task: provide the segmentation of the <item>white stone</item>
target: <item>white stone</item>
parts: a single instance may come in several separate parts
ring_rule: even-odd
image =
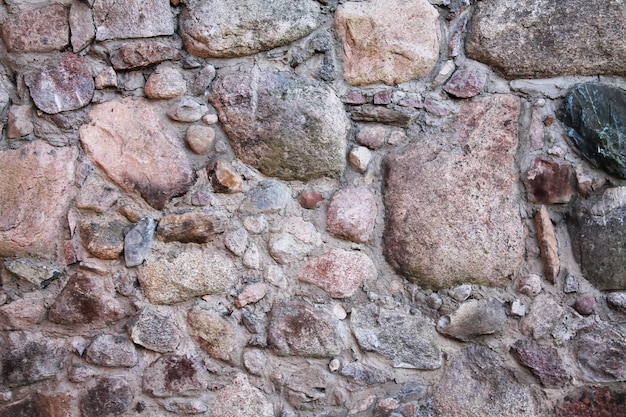
[[[369,164],[372,156],[372,152],[368,148],[364,146],[355,146],[351,151],[349,155],[349,160],[352,167],[357,171],[362,173],[366,171]]]

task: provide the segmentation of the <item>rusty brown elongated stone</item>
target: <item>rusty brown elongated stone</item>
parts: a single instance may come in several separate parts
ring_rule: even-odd
[[[550,283],[554,284],[560,269],[560,261],[558,255],[558,245],[555,234],[553,225],[550,219],[546,206],[542,206],[535,214],[534,219],[537,236],[537,240],[540,250],[542,260],[544,267],[544,273],[547,279]]]

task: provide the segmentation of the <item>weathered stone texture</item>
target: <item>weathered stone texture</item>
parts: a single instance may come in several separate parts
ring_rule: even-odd
[[[261,0],[239,0],[224,2],[213,0],[195,0],[184,3],[181,19],[181,35],[186,49],[195,56],[206,57],[224,58],[249,55],[290,43],[311,33],[321,24],[319,4],[312,0],[278,0],[267,3]]]
[[[163,35],[173,35],[176,27],[169,0],[95,0],[93,4],[93,17],[96,28],[96,40],[101,41],[112,39],[145,38]]]
[[[124,415],[130,407],[133,399],[132,391],[129,383],[123,377],[101,377],[97,379],[96,384],[92,387],[83,395],[79,398],[79,408],[83,417],[99,417],[108,416],[115,417]]]
[[[10,18],[1,26],[2,37],[8,50],[12,52],[45,52],[61,50],[67,46],[69,42],[69,31],[68,12],[66,8],[59,4],[58,4],[24,12]]]
[[[241,336],[237,328],[233,323],[222,317],[217,313],[199,308],[194,308],[188,312],[188,323],[194,336],[200,345],[211,357],[232,363],[239,364],[242,351],[242,344]]]
[[[626,4],[600,1],[584,1],[555,2],[547,0],[537,0],[520,2],[513,0],[486,0],[478,3],[467,39],[466,48],[469,57],[492,66],[501,71],[508,78],[545,78],[564,75],[626,74],[623,62],[626,57],[626,51],[623,47],[623,40],[626,35],[626,30],[621,23],[626,16]]]
[[[543,346],[531,340],[526,339],[522,339],[515,342],[511,348],[512,353],[519,363],[528,368],[537,376],[542,384],[547,387],[557,387],[565,385],[569,380],[567,372],[559,355],[557,350],[551,346]]]
[[[232,383],[218,392],[217,398],[212,407],[210,417],[272,417],[275,415],[273,405],[263,393],[263,392],[251,384],[246,376],[242,374],[238,374],[234,379]]]
[[[617,391],[612,391],[606,387],[594,390],[587,390],[569,393],[556,407],[556,413],[557,417],[612,417],[622,415],[626,415],[626,401],[624,401],[626,393]]]
[[[78,152],[76,148],[55,148],[42,141],[35,141],[15,150],[7,150],[0,152],[0,228],[0,256],[33,255],[54,260],[62,258],[61,250],[62,244],[60,239],[63,235],[64,218],[74,193],[74,183],[75,161]]]
[[[543,265],[544,273],[546,278],[550,283],[554,284],[559,273],[560,269],[560,260],[558,254],[558,244],[553,225],[546,207],[543,206],[535,213],[534,218],[535,228],[537,240]]]
[[[515,273],[524,256],[524,233],[517,204],[517,175],[514,159],[517,143],[518,119],[520,110],[518,98],[503,95],[476,99],[467,103],[456,117],[450,131],[445,133],[427,133],[401,151],[389,155],[384,162],[384,202],[386,207],[385,256],[395,268],[410,279],[425,287],[442,288],[469,282],[500,286],[507,285],[509,277]]]
[[[214,82],[210,99],[212,104],[217,108],[220,119],[238,158],[260,170],[263,174],[287,180],[309,180],[325,176],[339,177],[346,167],[346,139],[350,127],[340,99],[327,87],[310,79],[294,76],[288,73],[255,73],[240,72],[220,77]]]
[[[159,222],[157,230],[157,235],[160,240],[166,242],[178,241],[184,243],[206,243],[213,239],[217,233],[223,233],[226,223],[226,219],[223,214],[212,212],[189,212],[191,213],[171,214],[163,217]]]
[[[134,345],[125,335],[111,335],[103,334],[96,337],[86,351],[85,357],[87,362],[96,365],[114,367],[131,367],[138,363],[139,358]]]
[[[143,378],[142,383],[143,391],[155,397],[192,396],[196,396],[208,387],[208,373],[204,367],[194,358],[178,355],[169,354],[161,356],[147,367],[143,374]]]
[[[93,20],[92,10],[86,2],[80,1],[74,1],[71,5],[69,15],[69,22],[71,34],[71,43],[73,52],[77,53],[89,45],[94,40],[96,32]]]
[[[363,187],[346,187],[334,194],[328,207],[327,216],[327,228],[328,232],[337,237],[342,238],[359,243],[366,243],[370,237],[375,225],[377,210],[376,201],[373,194],[367,189]]]
[[[490,335],[498,332],[502,330],[506,322],[506,317],[504,306],[499,302],[495,300],[468,300],[460,305],[460,307],[449,316],[445,316],[440,320],[438,328],[441,333],[463,341],[469,341],[483,335]]]
[[[159,41],[143,40],[142,41],[126,42],[119,48],[112,51],[110,58],[111,63],[116,70],[126,70],[144,68],[154,64],[169,60],[177,60],[181,58],[180,51],[171,45]]]
[[[614,329],[608,328],[598,328],[594,326],[584,328],[578,331],[572,343],[572,350],[583,374],[584,379],[591,382],[603,382],[626,381],[626,361],[623,360],[626,356],[626,340],[620,332]]]
[[[54,339],[42,340],[25,334],[24,337],[16,337],[5,345],[5,350],[0,360],[0,374],[4,385],[11,388],[23,386],[52,378],[59,372],[65,360],[67,352],[62,341]]]
[[[181,332],[174,319],[170,313],[157,307],[147,306],[134,318],[130,321],[128,327],[130,336],[133,342],[146,348],[160,353],[173,352],[179,345],[181,338]]]
[[[538,157],[534,160],[533,164],[526,174],[525,181],[529,199],[532,203],[551,204],[565,203],[569,202],[572,196],[572,189],[570,183],[570,169],[568,164]]]
[[[439,57],[440,24],[438,11],[426,0],[376,0],[365,3],[357,2],[347,2],[338,7],[335,17],[335,24],[337,31],[343,42],[344,76],[348,82],[354,85],[372,84],[382,82],[390,85],[397,84],[413,79],[426,77],[434,67]]]
[[[138,191],[146,201],[156,209],[163,209],[172,197],[188,191],[195,180],[195,175],[185,154],[183,145],[168,129],[168,122],[159,114],[157,109],[144,99],[126,98],[94,106],[90,113],[91,122],[80,127],[80,139],[87,155],[97,165],[103,169],[111,179],[127,192]]]

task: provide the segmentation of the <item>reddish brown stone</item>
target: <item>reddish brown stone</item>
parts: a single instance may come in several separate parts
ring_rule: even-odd
[[[52,323],[69,324],[75,324],[105,322],[111,322],[121,319],[125,314],[124,310],[115,297],[115,288],[110,276],[97,276],[81,272],[72,275],[50,309],[48,318]]]
[[[565,203],[569,202],[572,196],[572,191],[570,183],[570,170],[568,164],[562,164],[555,161],[543,159],[538,156],[535,160],[532,166],[527,173],[526,178],[526,185],[529,196],[529,200],[534,203],[549,204]]]
[[[298,279],[302,281],[311,283],[324,289],[332,298],[347,298],[353,295],[360,285],[367,279],[375,279],[377,271],[375,266],[371,259],[364,253],[339,249],[334,249],[318,257],[309,262],[298,275]]]
[[[39,109],[50,114],[55,114],[63,111],[76,110],[88,104],[93,96],[95,85],[93,78],[84,60],[78,55],[69,52],[61,55],[59,62],[50,62],[35,71],[25,74],[24,81],[29,88],[31,97]]]
[[[111,221],[102,223],[92,222],[83,222],[80,226],[80,234],[83,245],[90,254],[101,259],[112,260],[119,258],[124,248],[124,237],[129,228],[129,224],[118,221]]]
[[[582,315],[589,315],[593,313],[595,308],[595,299],[593,295],[581,295],[577,297],[574,306],[575,310]]]
[[[614,382],[626,380],[626,361],[623,360],[626,356],[626,340],[622,334],[617,330],[611,327],[594,324],[579,330],[570,343],[570,345],[582,374],[583,379],[592,382]]]
[[[559,387],[565,385],[569,379],[557,350],[553,347],[549,346],[542,346],[533,341],[526,339],[520,339],[512,346],[511,351],[520,364],[530,369],[539,379],[544,386],[549,387]]]
[[[213,187],[216,192],[225,193],[229,193],[229,194],[241,192],[243,191],[243,179],[240,174],[237,173],[228,162],[219,160],[208,170],[209,178]]]
[[[125,69],[123,70],[143,68],[168,60],[179,60],[181,57],[179,50],[169,45],[156,41],[138,41],[136,42],[128,42],[118,49],[111,52],[111,63],[115,69]]]
[[[206,212],[192,212],[194,213],[173,214],[165,216],[160,220],[157,231],[157,235],[160,240],[166,242],[178,241],[184,243],[206,243],[212,240],[216,234],[224,232],[225,222],[225,218],[214,213]]]
[[[69,23],[71,31],[71,40],[72,50],[77,53],[91,43],[95,37],[95,29],[92,14],[92,10],[86,2],[79,0],[72,2],[69,15]]]
[[[355,187],[351,186],[342,189],[334,194],[328,207],[327,218],[327,229],[332,235],[359,243],[364,243],[368,241],[375,225],[377,211],[377,207],[375,199],[372,193],[367,189],[363,187]]]
[[[323,201],[323,195],[313,190],[307,190],[300,193],[297,198],[300,205],[304,208],[309,209],[313,209],[317,208],[320,202]]]
[[[467,98],[475,96],[481,93],[485,85],[487,78],[486,72],[483,71],[477,68],[468,67],[466,68],[462,68],[456,71],[445,85],[443,90],[456,97],[463,98]]]
[[[143,373],[143,391],[155,397],[168,397],[180,395],[191,395],[198,394],[207,388],[207,379],[208,375],[203,366],[194,359],[184,356],[170,354],[162,356],[147,367]]]
[[[45,52],[61,50],[67,46],[69,42],[69,33],[68,12],[66,8],[61,5],[54,5],[26,12],[17,15],[9,17],[1,27],[2,37],[9,52]]]
[[[560,261],[558,255],[558,245],[555,234],[553,225],[549,216],[549,214],[545,206],[541,206],[540,210],[535,213],[534,220],[536,229],[537,241],[539,246],[545,274],[546,278],[550,283],[554,284],[560,270]]]
[[[384,91],[375,92],[373,100],[374,104],[383,105],[391,104],[392,90],[382,90]]]
[[[367,97],[359,91],[353,91],[355,90],[348,92],[343,101],[348,104],[352,104],[356,105],[363,104],[367,103]]]
[[[607,387],[602,389],[591,391],[584,391],[570,394],[563,399],[556,407],[557,417],[616,417],[626,415],[626,393],[622,392],[610,391]]]

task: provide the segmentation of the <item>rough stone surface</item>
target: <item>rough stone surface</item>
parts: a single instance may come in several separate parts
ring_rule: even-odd
[[[311,33],[321,24],[319,4],[312,0],[279,0],[268,3],[261,0],[240,0],[225,2],[209,0],[204,2],[196,1],[186,2],[183,8],[181,19],[181,34],[186,49],[191,53],[200,57],[224,58],[249,55],[290,43]]]
[[[211,83],[214,79],[216,75],[216,71],[215,67],[211,65],[207,65],[200,70],[197,74],[194,80],[192,87],[192,91],[193,95],[198,96],[204,95],[206,91],[209,87]],[[218,120],[215,120],[214,124]]]
[[[608,305],[612,308],[622,312],[626,314],[626,292],[622,291],[623,292],[613,292],[607,295],[606,298]]]
[[[7,48],[11,52],[46,52],[62,50],[69,44],[69,26],[67,9],[59,4],[57,4],[24,12],[12,17],[2,24],[1,29],[2,37]]]
[[[530,386],[519,383],[511,371],[506,368],[501,358],[493,351],[486,347],[478,345],[472,345],[462,350],[460,355],[453,359],[434,391],[432,407],[434,417],[471,417],[475,416],[490,417],[538,417],[548,415],[548,410],[543,410],[537,398],[539,394]]]
[[[526,174],[525,182],[529,198],[532,203],[547,204],[556,204],[569,202],[572,196],[572,189],[570,183],[570,170],[569,165],[555,161],[538,157],[534,160],[533,164]]]
[[[80,1],[76,1],[71,4],[69,15],[69,23],[71,35],[71,43],[73,52],[77,53],[89,45],[94,39],[96,34],[93,19],[92,10],[87,3]]]
[[[169,66],[158,66],[155,70],[148,78],[144,87],[146,97],[153,99],[169,99],[181,96],[185,94],[187,86],[180,70],[177,68]]]
[[[542,205],[540,209],[535,214],[534,219],[537,241],[540,251],[545,276],[550,283],[554,284],[559,273],[560,269],[560,262],[558,254],[558,246],[553,225],[546,207]]]
[[[569,379],[567,372],[563,367],[563,363],[556,349],[551,346],[543,346],[529,339],[520,339],[513,344],[510,351],[520,364],[530,369],[533,374],[538,377],[543,386],[550,387],[559,387],[565,385]]]
[[[325,199],[322,194],[313,190],[306,190],[300,193],[299,192],[297,199],[301,206],[306,209],[314,209],[318,207],[320,203]]]
[[[150,218],[143,218],[134,225],[126,234],[124,238],[124,253],[125,263],[128,268],[141,265],[145,259],[149,251],[153,238],[156,227],[156,222]]]
[[[354,169],[358,172],[362,173],[366,171],[372,158],[372,152],[366,147],[362,146],[358,146],[353,148],[350,152],[349,156],[349,160],[352,167]]]
[[[568,134],[578,151],[594,165],[622,179],[626,178],[626,136],[623,131],[626,124],[626,92],[619,88],[597,83],[586,83],[576,86],[566,97],[559,117],[565,125]]]
[[[593,313],[595,309],[595,297],[592,295],[581,295],[577,297],[573,307],[579,314],[584,315],[589,315]]]
[[[449,316],[443,316],[438,325],[438,330],[444,334],[463,341],[468,341],[480,336],[493,334],[502,330],[506,322],[506,315],[504,307],[501,303],[495,300],[470,300],[461,304],[460,307]]]
[[[390,85],[397,84],[416,78],[422,78],[428,75],[438,61],[440,32],[439,13],[427,0],[412,0],[407,2],[399,0],[375,0],[368,3],[351,2],[340,5],[335,15],[335,24],[337,31],[343,42],[344,64],[344,76],[351,85],[372,84],[382,82]]]
[[[207,155],[213,148],[216,134],[214,128],[210,127],[193,125],[188,128],[185,135],[186,143],[193,152],[199,155]]]
[[[177,60],[181,58],[179,50],[168,44],[163,43],[159,41],[143,40],[144,41],[126,42],[119,48],[112,51],[110,60],[114,69],[119,70],[130,70],[143,68],[169,60]]]
[[[283,356],[290,356],[295,355],[309,357],[331,357],[340,353],[343,347],[338,331],[337,324],[331,313],[320,307],[315,307],[304,301],[294,299],[275,303],[269,313],[268,342],[277,354]]]
[[[128,382],[123,377],[101,377],[97,379],[96,384],[85,393],[79,400],[79,408],[83,417],[112,417],[123,416],[130,407],[133,399],[133,395]]]
[[[302,281],[311,283],[324,289],[332,298],[350,298],[365,280],[374,280],[377,275],[376,267],[372,260],[365,254],[361,252],[352,251],[348,251],[341,249],[334,249],[308,262],[298,275],[298,279]]]
[[[180,214],[171,214],[163,217],[159,222],[157,230],[157,236],[160,241],[167,242],[178,241],[184,243],[206,243],[212,240],[218,233],[223,233],[226,221],[225,217],[218,212],[191,212]]]
[[[230,163],[218,159],[213,166],[207,170],[211,184],[216,192],[232,194],[233,193],[238,193],[243,191],[243,179],[241,175],[235,171]]]
[[[20,330],[40,324],[45,320],[47,311],[42,300],[30,298],[26,298],[16,300],[10,303],[0,306],[0,326],[2,329],[15,330]]]
[[[75,199],[75,206],[80,209],[91,210],[97,213],[104,213],[114,205],[119,199],[120,195],[117,188],[104,180],[98,175],[90,174],[88,178],[83,182],[79,191]]]
[[[358,144],[362,145],[374,150],[382,147],[385,143],[385,137],[387,133],[385,126],[376,124],[372,125],[368,124],[368,125],[361,126],[355,135],[355,139]]]
[[[88,222],[81,223],[80,228],[80,234],[83,245],[90,254],[101,259],[111,260],[119,258],[124,248],[124,240],[125,234],[128,229],[128,223],[115,220],[106,223]]]
[[[459,68],[446,83],[444,87],[445,91],[454,96],[460,98],[468,98],[473,97],[481,93],[486,83],[487,77],[486,73],[478,68],[471,67]]]
[[[275,415],[273,405],[265,396],[262,391],[250,384],[247,377],[242,374],[238,374],[234,379],[232,383],[219,391],[215,402],[212,407],[210,417],[272,417]]]
[[[328,207],[327,216],[327,231],[334,236],[359,243],[365,243],[369,240],[375,225],[377,210],[376,202],[373,194],[367,188],[350,186],[350,187],[343,188],[334,194]]]
[[[394,105],[386,106],[378,106],[370,104],[366,104],[361,106],[352,106],[348,108],[351,116],[354,121],[369,122],[382,123],[400,127],[406,127],[420,114],[419,110]]]
[[[286,185],[278,181],[270,180],[265,180],[258,183],[248,192],[239,209],[244,214],[252,214],[275,213],[284,209],[292,198],[291,191]]]
[[[47,63],[37,70],[24,75],[24,82],[29,88],[31,97],[38,108],[46,113],[55,114],[60,112],[78,109],[88,104],[93,97],[95,86],[94,81],[84,60],[78,55],[69,52],[61,54],[58,61]]]
[[[626,230],[622,227],[623,219],[626,214],[626,199],[621,198],[626,188],[607,188],[603,193],[597,193],[586,200],[578,200],[567,219],[567,224],[572,243],[572,249],[586,279],[600,290],[621,290],[626,289],[626,276],[623,271],[626,264],[626,253],[622,249],[626,243]]]
[[[626,403],[624,400],[625,393],[621,392],[614,392],[606,388],[602,388],[596,390],[579,392],[575,392],[568,395],[556,406],[556,413],[557,417],[611,417],[626,414]]]
[[[17,138],[31,134],[34,130],[34,126],[32,121],[33,113],[33,107],[30,105],[12,105],[9,110],[7,124],[7,138],[12,139]]]
[[[235,307],[240,308],[244,307],[246,305],[255,303],[264,298],[267,292],[267,286],[262,283],[256,283],[245,287],[240,294],[236,297],[235,302]]]
[[[287,180],[309,180],[325,176],[336,177],[342,174],[346,165],[346,139],[350,127],[341,102],[332,90],[312,80],[283,73],[238,72],[218,78],[214,83],[210,97],[211,102],[216,108],[224,128],[230,139],[236,155],[244,162],[260,170],[263,174]]]
[[[385,371],[376,367],[359,362],[352,362],[345,365],[341,368],[340,374],[347,377],[354,379],[354,380],[367,385],[381,384],[392,380],[392,375]]]
[[[73,183],[77,150],[73,148],[54,148],[42,141],[35,141],[19,149],[0,152],[0,210],[3,214],[0,218],[0,255],[5,256],[26,255],[36,255],[50,259],[61,259],[61,243],[59,239],[62,233],[63,220],[74,192]]]
[[[594,326],[584,328],[578,331],[572,342],[572,348],[574,355],[583,374],[584,379],[591,382],[601,382],[626,381],[626,363],[624,360],[626,353],[626,340],[622,334],[616,330],[611,328],[601,328]]]
[[[120,303],[115,297],[115,289],[111,278],[107,276],[99,276],[84,272],[78,272],[73,274],[49,310],[49,320],[55,323],[66,324],[100,323],[117,321],[125,316],[125,312]]]
[[[241,337],[236,326],[231,322],[217,313],[199,308],[193,308],[188,315],[188,323],[194,336],[201,346],[211,357],[231,363],[239,364],[242,352],[242,344]]]
[[[202,365],[198,361],[193,358],[179,355],[168,354],[161,356],[147,367],[143,374],[143,391],[155,397],[192,396],[196,396],[207,387],[208,374]]]
[[[0,360],[1,368],[0,373],[4,386],[11,388],[18,387],[27,385],[52,378],[58,373],[63,365],[67,353],[61,340],[36,340],[25,335],[19,339],[25,340],[11,341],[5,346],[5,350]]]
[[[97,165],[104,170],[111,179],[127,192],[138,191],[147,202],[156,209],[163,209],[172,197],[187,192],[195,180],[195,175],[184,152],[183,145],[168,129],[168,122],[157,113],[157,109],[144,99],[127,98],[97,105],[92,108],[90,115],[92,122],[80,127],[80,139],[87,155]]]
[[[4,265],[6,269],[20,278],[28,281],[42,288],[44,288],[62,275],[62,272],[54,266],[50,264],[35,262],[27,258],[17,258],[5,262]]]
[[[540,339],[550,334],[560,319],[564,312],[562,307],[548,294],[542,293],[535,298],[530,308],[530,312],[523,320],[521,324],[521,329],[522,333],[535,339]]]
[[[207,405],[197,400],[175,399],[170,399],[162,402],[161,404],[163,408],[167,411],[174,413],[187,415],[200,414],[206,413],[208,409]]]
[[[111,335],[103,334],[96,337],[86,351],[85,357],[87,362],[96,365],[112,367],[131,367],[138,363],[139,358],[133,343],[125,335]]]
[[[546,78],[562,75],[624,74],[623,61],[626,55],[623,45],[626,30],[618,24],[626,15],[626,5],[619,3],[614,5],[604,2],[579,1],[566,3],[537,0],[525,2],[489,0],[478,3],[466,43],[467,57],[489,64],[502,72],[508,78]]]
[[[237,279],[232,262],[222,255],[215,253],[211,254],[195,251],[185,251],[172,260],[163,258],[148,260],[140,267],[138,279],[148,299],[154,304],[173,304],[204,295],[220,293],[232,287]]]
[[[291,217],[285,220],[285,226],[281,233],[271,233],[269,243],[269,253],[275,260],[281,264],[290,264],[302,260],[316,248],[322,245],[321,235],[310,222],[307,222],[297,217]]]
[[[139,314],[130,322],[128,327],[130,336],[134,343],[142,346],[147,349],[157,352],[163,353],[172,352],[178,347],[181,339],[181,333],[170,312],[157,307],[149,306],[143,308]]]
[[[167,110],[167,116],[171,119],[175,121],[191,123],[194,122],[199,121],[207,111],[207,107],[203,104],[199,103],[191,97],[183,97],[170,105]]]
[[[371,305],[352,309],[350,324],[360,346],[365,350],[377,352],[393,361],[395,367],[427,370],[438,369],[442,364],[441,353],[435,341],[436,335],[433,324],[427,319],[419,314],[411,315],[403,312],[384,309]]]
[[[386,207],[385,254],[390,263],[403,275],[425,287],[443,288],[464,283],[479,283],[503,286],[524,258],[524,233],[515,197],[518,178],[514,166],[514,158],[517,142],[519,103],[516,97],[504,95],[482,99],[475,98],[466,104],[458,115],[452,132],[445,135],[441,144],[441,135],[427,134],[399,153],[392,154],[384,160],[384,202]]]
[[[93,4],[93,17],[96,28],[96,40],[101,41],[112,39],[146,38],[164,35],[174,35],[175,23],[168,0],[95,0]]]

